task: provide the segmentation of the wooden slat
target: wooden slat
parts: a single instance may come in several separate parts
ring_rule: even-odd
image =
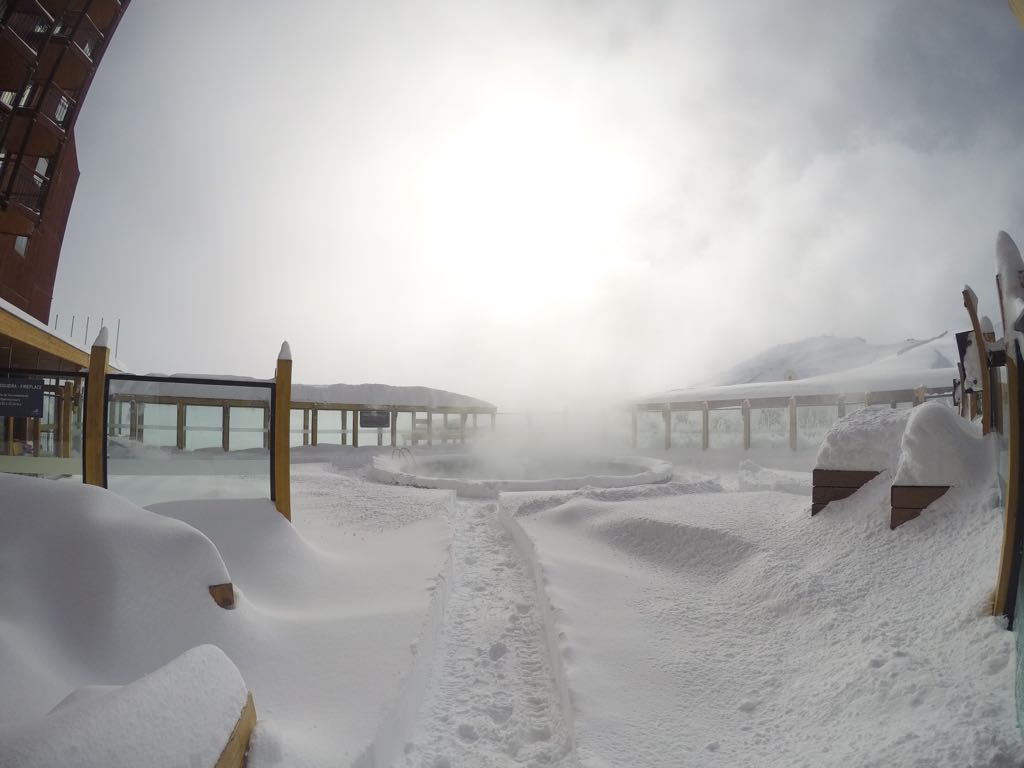
[[[949,486],[915,486],[893,485],[891,489],[891,503],[892,507],[923,509],[945,494],[948,490]]]
[[[868,470],[864,471],[854,470],[814,469],[812,473],[812,485],[817,486],[859,488],[880,474],[878,471]]]

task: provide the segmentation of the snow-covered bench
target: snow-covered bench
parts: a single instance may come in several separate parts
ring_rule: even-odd
[[[960,418],[954,410],[937,403],[928,403],[909,410],[895,410],[883,407],[866,408],[840,419],[825,436],[813,472],[812,515],[818,514],[830,503],[848,498],[879,475],[885,475],[890,481],[890,528],[895,528],[919,516],[923,510],[945,494],[950,487],[986,481],[992,474],[991,451],[987,450],[979,426]]]

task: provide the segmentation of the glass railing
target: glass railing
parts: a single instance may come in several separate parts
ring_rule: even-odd
[[[107,377],[106,466],[106,487],[142,505],[168,501],[213,498],[272,498],[271,416],[273,409],[274,387],[273,382],[117,375]]]
[[[0,472],[59,478],[68,477],[82,481],[82,451],[85,375],[77,373],[60,373],[43,370],[22,369],[0,372]]]

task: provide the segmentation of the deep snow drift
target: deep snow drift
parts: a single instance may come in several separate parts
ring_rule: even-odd
[[[105,492],[76,485],[0,476],[0,765],[14,765],[12,733],[37,733],[48,712],[73,690],[94,684],[125,686],[206,642],[222,648],[254,694],[259,716],[249,766],[397,766],[437,768],[460,766],[758,766],[1015,766],[1024,762],[1024,742],[1016,730],[1013,697],[1013,636],[988,612],[1002,525],[986,442],[939,406],[924,406],[900,417],[917,423],[886,448],[887,469],[859,492],[810,518],[808,492],[814,453],[751,453],[740,463],[731,452],[703,454],[701,472],[681,450],[671,481],[649,486],[507,493],[494,501],[456,500],[451,492],[382,485],[369,481],[366,464],[376,449],[296,450],[291,527],[264,501],[207,501],[156,505],[153,514]],[[915,462],[961,472],[957,486],[910,524],[889,531],[888,491],[894,472]],[[239,608],[224,612],[206,594],[206,585],[231,579],[237,587]],[[96,691],[75,693],[75,723],[102,722]],[[236,707],[240,689],[226,682],[224,700]]]

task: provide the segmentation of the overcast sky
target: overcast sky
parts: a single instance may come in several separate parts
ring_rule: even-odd
[[[1024,35],[1003,0],[783,0],[749,3],[643,0],[307,1],[133,0],[98,71],[76,129],[82,174],[63,249],[53,310],[65,332],[70,315],[121,319],[120,356],[133,370],[270,376],[281,340],[291,342],[299,382],[421,384],[483,397],[505,408],[636,394],[694,383],[767,346],[819,334],[854,335],[881,342],[967,327],[959,290],[969,281],[994,316],[994,236],[1003,228],[1024,244]]]

